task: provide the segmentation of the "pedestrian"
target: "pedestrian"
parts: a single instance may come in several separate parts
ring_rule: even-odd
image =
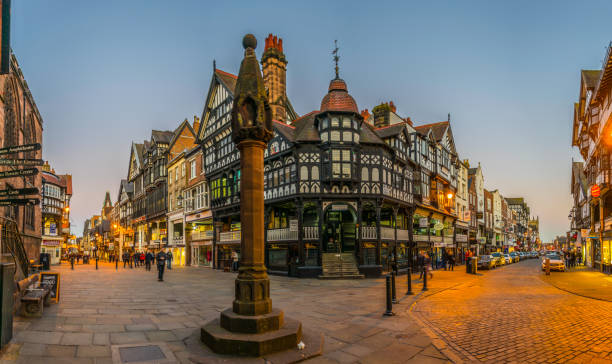
[[[420,272],[419,279],[422,279],[425,271],[426,270],[425,261],[426,261],[424,252],[420,251],[418,256],[417,259],[417,265]]]
[[[434,269],[435,260],[435,256],[433,250],[428,253],[429,257],[428,263],[429,262],[430,262],[432,270]]]
[[[147,252],[145,256],[146,271],[150,271],[151,269],[151,262],[153,258],[153,255],[150,250],[147,250]]]
[[[430,257],[425,257],[425,261],[423,274],[428,274],[430,278],[433,278],[433,274],[432,272],[433,268],[433,264],[431,269],[429,268],[431,259]],[[425,278],[424,276],[423,278]]]
[[[158,277],[158,281],[163,281],[163,277],[165,265],[166,255],[161,249],[156,256],[157,263]]]
[[[125,252],[122,254],[123,266],[125,269],[126,267],[127,261],[126,257],[127,259],[127,252]]]
[[[582,254],[581,250],[578,250],[577,253],[577,259],[578,265],[581,265],[582,263]]]
[[[171,251],[170,250],[167,254],[167,260],[166,258],[167,264],[167,268],[172,270],[171,265],[173,259],[173,255]]]
[[[238,254],[234,249],[231,254],[232,262],[232,271],[237,271],[238,269]]]
[[[140,261],[140,265],[143,266],[144,266],[145,262],[145,253],[143,252],[141,252],[139,256]]]
[[[451,253],[452,254],[448,254],[447,260],[448,258],[449,269],[452,271],[454,271],[455,259],[454,255]]]

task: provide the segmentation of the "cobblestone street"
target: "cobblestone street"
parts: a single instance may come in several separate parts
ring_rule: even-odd
[[[504,362],[537,362],[612,363],[612,331],[609,326],[612,321],[612,303],[582,297],[559,290],[537,278],[541,273],[539,260],[532,260],[484,273],[485,277],[426,297],[413,306],[412,313],[465,359],[495,363]],[[569,273],[551,273],[556,274],[573,274]]]

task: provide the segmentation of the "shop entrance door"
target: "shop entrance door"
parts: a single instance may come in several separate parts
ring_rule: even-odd
[[[356,216],[355,212],[351,206],[347,204],[333,204],[326,209],[324,220],[323,252],[330,253],[352,252],[355,250],[356,236]]]

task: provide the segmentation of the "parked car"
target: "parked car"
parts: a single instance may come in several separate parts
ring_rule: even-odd
[[[497,266],[501,266],[506,264],[505,259],[502,254],[498,252],[495,252],[490,255],[494,258],[496,265]]]
[[[515,263],[520,261],[520,257],[518,253],[516,252],[512,252],[508,255],[510,255]]]
[[[494,257],[490,255],[480,255],[479,254],[477,263],[478,269],[488,269],[488,270],[492,269],[496,267],[496,261]]]
[[[503,255],[505,259],[505,264],[509,264],[513,263],[513,259],[509,254],[505,254]]]
[[[550,270],[565,271],[565,265],[563,257],[560,254],[556,253],[551,253],[544,255],[542,259],[542,270],[544,271],[546,268],[546,258],[550,259],[549,263],[550,265]]]

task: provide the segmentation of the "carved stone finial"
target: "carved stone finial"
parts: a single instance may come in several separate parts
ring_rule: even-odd
[[[254,35],[249,33],[244,36],[242,44],[243,44],[244,49],[250,48],[255,49],[256,49],[257,45],[257,41]]]

